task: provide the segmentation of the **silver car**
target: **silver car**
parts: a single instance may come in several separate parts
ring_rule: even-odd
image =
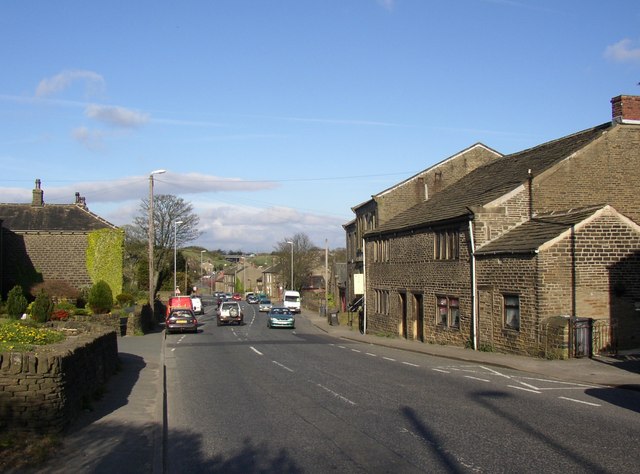
[[[271,310],[272,306],[271,300],[267,299],[261,299],[258,304],[259,313],[260,312],[268,312]]]

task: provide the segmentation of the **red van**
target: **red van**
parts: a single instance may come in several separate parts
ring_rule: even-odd
[[[193,311],[193,306],[192,301],[190,296],[174,296],[169,298],[166,311],[166,316],[168,317],[172,309],[181,308],[189,309]]]

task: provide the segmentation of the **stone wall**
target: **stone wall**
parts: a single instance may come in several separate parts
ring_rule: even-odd
[[[3,255],[5,259],[3,270],[2,291],[7,292],[16,284],[20,284],[25,288],[29,288],[35,283],[45,280],[61,280],[66,281],[76,288],[90,287],[93,283],[87,271],[86,255],[88,242],[86,233],[39,233],[35,232],[19,234],[3,229]]]
[[[85,325],[73,322],[56,324],[56,327],[68,334],[66,340],[60,343],[39,347],[36,351],[21,353],[0,353],[0,430],[15,431],[31,433],[59,433],[69,426],[83,408],[104,385],[117,368],[118,353],[116,332],[103,326],[95,325]]]

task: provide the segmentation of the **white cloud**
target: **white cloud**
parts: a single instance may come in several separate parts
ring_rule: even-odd
[[[95,130],[91,130],[85,127],[78,127],[71,131],[72,137],[88,149],[94,151],[100,150],[104,149],[104,133],[100,131]]]
[[[200,217],[201,237],[193,243],[212,250],[217,249],[271,252],[279,242],[299,232],[306,233],[315,245],[323,247],[326,238],[331,248],[345,247],[343,225],[345,218],[283,206],[258,207],[225,203],[211,197],[211,193],[221,191],[246,193],[279,185],[273,182],[254,182],[193,173],[181,174],[168,172],[154,177],[154,193],[179,195],[193,204],[195,213]],[[75,183],[56,187],[47,185],[46,177],[42,182],[45,203],[74,203],[76,191],[85,199],[90,210],[113,224],[120,226],[132,223],[139,210],[141,199],[148,197],[149,175],[125,177],[117,180]],[[33,182],[29,188],[0,188],[0,202],[31,202]]]
[[[66,70],[52,77],[41,80],[36,89],[35,94],[38,97],[46,97],[59,92],[70,86],[74,82],[80,80],[86,81],[86,90],[88,94],[93,95],[100,94],[104,89],[105,82],[103,78],[100,74],[91,71],[81,70]]]
[[[384,8],[388,10],[393,10],[393,9],[395,5],[395,0],[377,0],[380,5]]]
[[[135,128],[147,123],[150,115],[117,106],[109,106],[92,104],[86,107],[85,112],[86,116],[109,125],[124,128]]]
[[[46,179],[42,179],[42,187],[49,203],[71,203],[76,192],[87,198],[87,204],[91,207],[92,203],[122,203],[139,200],[148,197],[149,187],[149,175],[146,176],[133,176],[110,180],[78,182],[63,186],[51,186],[47,184]],[[159,194],[169,194],[181,196],[188,200],[190,196],[212,194],[223,192],[250,192],[276,188],[280,184],[270,181],[247,181],[239,179],[221,177],[196,173],[175,173],[170,171],[165,174],[154,176],[154,193]],[[79,127],[74,132],[77,140],[98,145],[102,137],[102,133]],[[0,188],[0,202],[30,202],[32,188],[22,190],[23,199],[16,199],[15,191],[5,195],[10,188]]]
[[[609,46],[605,49],[604,56],[607,59],[617,62],[640,62],[640,44],[629,39],[624,39],[614,44]]]

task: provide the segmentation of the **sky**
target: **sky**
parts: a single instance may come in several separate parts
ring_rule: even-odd
[[[249,0],[167,1],[1,0],[0,13],[0,203],[30,202],[36,178],[42,181],[45,203],[74,203],[76,191],[85,197],[88,209],[116,225],[132,224],[149,192],[149,174],[162,168],[167,172],[154,176],[154,194],[173,194],[189,202],[200,219],[200,238],[192,243],[210,249],[270,252],[297,233],[305,233],[317,247],[345,247],[344,225],[354,218],[351,207],[478,142],[507,155],[611,120],[611,98],[621,94],[640,95],[640,3],[636,0]]]

